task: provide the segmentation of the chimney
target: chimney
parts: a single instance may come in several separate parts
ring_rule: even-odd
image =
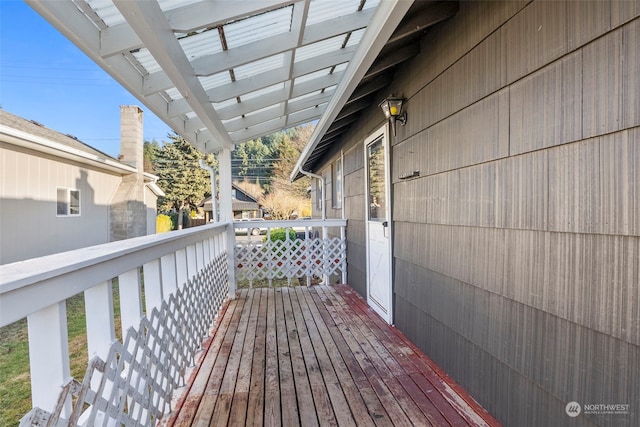
[[[138,173],[143,174],[143,159],[143,111],[137,106],[120,106],[121,126],[121,162],[125,163],[138,169]]]
[[[137,172],[124,176],[110,204],[110,240],[115,241],[145,235],[147,231],[147,216],[145,200],[143,138],[143,112],[138,106],[121,106],[121,153],[119,160],[123,163],[136,168]]]

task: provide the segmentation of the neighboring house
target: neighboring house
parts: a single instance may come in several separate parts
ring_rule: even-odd
[[[85,144],[74,137],[51,130],[36,122],[28,121],[0,109],[0,264],[8,263],[135,236],[155,233],[156,199],[163,193],[155,183],[156,177],[138,170],[136,166],[142,167],[142,111],[137,107],[122,107],[122,152],[120,161]]]
[[[349,102],[337,118],[352,124],[340,137],[328,130],[326,144],[321,133],[299,164],[323,177],[324,189],[314,185],[315,217],[320,216],[321,200],[327,205],[327,216],[348,218],[348,282],[383,316],[424,350],[499,420],[509,426],[569,425],[572,420],[564,411],[568,402],[623,405],[620,414],[592,413],[588,419],[599,425],[637,425],[640,399],[640,151],[640,2],[610,2],[538,1],[528,2],[464,1],[455,16],[431,28],[419,41],[419,55],[397,67],[386,86],[364,102],[360,116],[349,115]],[[407,123],[394,135],[377,104],[391,94],[406,98]],[[576,425],[593,425],[583,416]],[[376,282],[376,274],[387,278]]]
[[[244,191],[236,185],[232,183],[232,201],[233,217],[236,219],[249,219],[262,217],[261,212],[261,207],[256,199]],[[205,218],[208,223],[212,219],[213,205],[210,197],[207,197],[198,207],[202,207],[205,213]]]

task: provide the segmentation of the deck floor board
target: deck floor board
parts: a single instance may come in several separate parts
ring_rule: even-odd
[[[458,385],[398,331],[388,325],[347,285],[286,288],[239,290],[236,299],[227,303],[197,369],[173,413],[162,424],[166,426],[231,426],[246,425],[288,426],[391,426],[395,425],[446,426],[500,425]]]

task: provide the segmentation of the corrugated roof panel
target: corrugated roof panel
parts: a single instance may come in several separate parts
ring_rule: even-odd
[[[179,92],[177,88],[173,87],[175,88],[172,88],[165,90],[165,92],[170,98],[172,100],[182,99],[183,98],[181,93]]]
[[[346,63],[342,63],[335,66],[334,73],[335,73],[346,70],[347,66],[348,66],[348,62],[344,62]]]
[[[289,102],[294,102],[317,96],[321,94],[321,90],[317,90],[317,91],[312,92],[299,96],[295,98],[290,99]]]
[[[246,101],[252,99],[254,99],[267,94],[283,89],[285,86],[284,82],[283,82],[252,92],[246,94],[241,96],[241,99]]]
[[[282,110],[282,103],[280,102],[275,104],[269,106],[258,110],[254,110],[245,114],[244,116],[246,117],[250,117],[258,114],[272,110],[274,113]]]
[[[364,28],[352,32],[347,43],[345,47],[353,46],[359,44],[361,40],[364,35],[366,29]]]
[[[174,9],[180,7],[187,6],[191,4],[197,3],[202,0],[157,0],[158,5],[160,6],[161,10],[166,11]]]
[[[214,109],[219,110],[223,108],[228,107],[237,103],[237,99],[236,98],[233,98],[217,103],[212,103]]]
[[[310,81],[319,78],[323,77],[328,75],[331,70],[331,68],[326,68],[321,70],[306,74],[295,79],[294,82],[294,86],[298,84]]]
[[[341,0],[337,1],[315,0],[310,3],[306,25],[311,25],[337,18],[338,17],[356,12],[360,4],[360,0]]]
[[[295,62],[299,62],[308,59],[327,53],[339,50],[344,42],[345,38],[345,35],[340,35],[322,41],[303,46],[295,50]]]
[[[223,27],[227,44],[230,49],[258,41],[279,34],[285,33],[291,31],[291,23],[293,6],[288,6],[283,8],[278,9],[233,22],[228,24]]]
[[[215,29],[211,30],[207,30],[193,35],[179,37],[179,42],[187,57],[191,61],[206,55],[209,55],[221,52],[223,50],[218,31]]]
[[[231,77],[228,71],[223,72],[219,73],[209,76],[205,77],[199,77],[200,82],[205,90],[207,90],[227,84],[232,82]]]
[[[278,54],[239,66],[233,70],[237,81],[245,78],[249,78],[258,74],[283,67],[284,63],[284,54]]]
[[[122,23],[127,22],[113,3],[112,0],[87,0],[86,2],[91,8],[103,21],[108,27],[114,26]]]
[[[141,48],[136,52],[132,52],[133,55],[140,64],[149,74],[163,70],[159,64],[158,64],[154,58],[146,48]]]

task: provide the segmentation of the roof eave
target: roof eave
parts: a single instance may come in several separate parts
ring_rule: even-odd
[[[320,119],[309,141],[303,150],[290,176],[290,180],[294,181],[298,175],[300,170],[351,95],[395,30],[413,3],[413,0],[395,0],[391,1],[384,1],[380,3],[354,57],[345,71],[344,77],[336,89],[336,93],[329,103],[323,115]]]

